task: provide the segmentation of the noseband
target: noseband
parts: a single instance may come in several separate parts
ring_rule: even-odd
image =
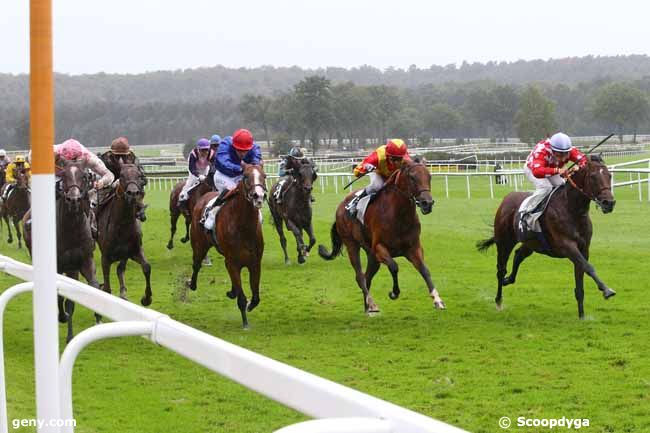
[[[407,178],[407,192],[405,192],[397,185],[402,174],[404,171],[404,175],[408,175],[409,171],[414,167],[419,166],[425,166],[422,164],[418,163],[409,165],[395,172],[389,179],[393,179],[392,183],[388,186],[393,186],[395,190],[409,199],[413,201],[417,205],[421,204],[417,198],[421,193],[426,192],[431,192],[430,188],[426,188],[418,189],[413,193],[411,193],[412,182]]]

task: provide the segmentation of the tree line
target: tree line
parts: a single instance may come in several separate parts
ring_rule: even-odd
[[[407,137],[424,146],[437,138],[489,137],[497,141],[507,137],[519,137],[524,141],[533,141],[559,128],[572,135],[595,135],[610,132],[623,133],[650,132],[648,101],[650,94],[650,59],[646,56],[620,56],[505,63],[465,64],[459,66],[378,70],[368,66],[350,69],[334,68],[311,70],[280,68],[231,69],[220,67],[130,75],[102,74],[71,76],[56,74],[56,137],[58,141],[72,136],[89,145],[107,145],[116,135],[125,135],[135,144],[185,142],[199,135],[229,134],[240,126],[248,126],[258,139],[272,141],[279,152],[284,151],[290,140],[299,140],[316,151],[325,146],[365,147],[391,136]],[[28,87],[27,76],[0,75],[0,146],[25,146],[28,142]]]

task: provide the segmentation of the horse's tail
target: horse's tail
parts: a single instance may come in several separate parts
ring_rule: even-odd
[[[477,250],[480,252],[486,252],[490,247],[496,243],[495,238],[493,235],[491,238],[479,241],[476,244]]]
[[[318,250],[320,257],[326,260],[332,260],[341,254],[342,246],[342,242],[339,234],[336,228],[336,221],[332,226],[331,230],[332,250],[331,254],[324,245],[320,244]]]

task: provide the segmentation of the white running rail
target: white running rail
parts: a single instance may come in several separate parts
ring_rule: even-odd
[[[67,346],[60,360],[59,367],[61,420],[73,419],[72,398],[72,370],[77,354],[87,345],[100,339],[128,335],[142,335],[151,341],[282,404],[317,420],[305,422],[286,427],[276,432],[287,433],[463,433],[463,430],[295,368],[224,341],[176,321],[163,314],[128,302],[75,280],[57,275],[58,293],[116,322],[92,327],[78,334]],[[0,270],[28,282],[33,279],[33,267],[0,254]],[[8,432],[3,347],[0,342],[0,432]],[[27,282],[13,286],[0,295],[0,319],[9,300],[18,294],[33,290],[33,283]],[[63,427],[62,432],[73,432],[73,427]]]

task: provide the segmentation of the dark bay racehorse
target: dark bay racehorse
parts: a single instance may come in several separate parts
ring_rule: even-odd
[[[311,195],[313,184],[317,177],[315,165],[307,159],[302,159],[294,163],[292,174],[287,177],[281,205],[271,198],[268,203],[272,217],[272,221],[279,235],[285,258],[285,263],[289,265],[289,260],[286,247],[287,243],[284,233],[283,222],[296,238],[298,257],[298,262],[302,264],[316,241],[313,233],[312,220]],[[280,188],[278,181],[271,187],[271,197]],[[305,245],[302,235],[304,230],[309,237],[309,246]]]
[[[144,196],[144,180],[137,165],[133,164],[121,164],[119,182],[114,194],[97,209],[98,242],[102,256],[103,284],[102,289],[111,294],[110,279],[110,270],[113,263],[119,261],[117,268],[117,274],[120,285],[120,297],[127,300],[124,278],[127,261],[130,259],[141,265],[146,282],[145,294],[141,299],[142,305],[147,306],[151,304],[152,296],[150,281],[151,267],[145,257],[142,244],[142,235],[141,224],[137,217],[137,212],[143,207],[142,203]]]
[[[515,192],[508,194],[503,200],[496,213],[494,225],[494,236],[477,243],[478,251],[485,251],[495,243],[497,247],[497,294],[495,300],[498,310],[502,305],[502,287],[514,283],[520,264],[534,252],[557,258],[568,258],[574,265],[575,287],[574,291],[578,306],[579,318],[584,318],[583,299],[584,299],[583,280],[585,271],[596,283],[606,300],[616,293],[599,279],[594,268],[589,262],[589,250],[592,234],[592,224],[589,215],[590,204],[592,200],[606,213],[612,212],[615,204],[611,191],[611,176],[602,159],[597,156],[591,156],[586,166],[573,173],[568,179],[568,183],[554,194],[541,220],[541,225],[550,250],[546,250],[539,240],[525,241],[515,253],[511,275],[506,277],[509,256],[518,242],[516,235],[516,220],[519,207],[529,193]]]
[[[398,266],[393,257],[404,256],[411,262],[423,277],[428,287],[428,291],[436,308],[444,310],[445,306],[438,293],[430,276],[430,272],[424,262],[423,251],[419,238],[421,229],[415,206],[420,207],[424,215],[430,213],[434,203],[430,190],[431,175],[424,164],[409,162],[391,176],[366,210],[364,226],[355,218],[349,216],[345,207],[354,194],[350,193],[338,207],[336,213],[336,220],[331,229],[333,249],[330,254],[324,245],[319,245],[319,255],[326,260],[332,260],[341,253],[342,244],[347,248],[350,262],[356,273],[356,280],[363,293],[364,307],[367,313],[380,311],[370,293],[371,281],[382,263],[389,267],[393,280],[393,289],[389,295],[392,300],[399,298]],[[366,273],[361,269],[360,248],[365,251],[368,259]]]
[[[237,299],[237,304],[240,310],[244,328],[248,328],[247,312],[251,311],[260,303],[259,290],[261,271],[261,263],[264,247],[261,223],[259,217],[263,202],[266,197],[265,174],[261,165],[249,165],[242,162],[243,176],[237,187],[229,193],[217,216],[216,225],[216,246],[211,235],[205,232],[199,221],[205,207],[210,200],[218,196],[218,192],[211,192],[203,195],[193,209],[191,231],[191,241],[193,252],[193,270],[190,287],[194,291],[197,287],[197,278],[202,262],[210,248],[214,245],[224,257],[227,270],[231,280],[231,290],[225,294],[231,299]],[[248,304],[241,283],[241,268],[248,268],[252,297]]]
[[[22,248],[22,237],[20,227],[20,223],[25,214],[30,209],[31,197],[28,178],[24,170],[15,170],[14,175],[16,183],[14,188],[0,210],[0,214],[6,223],[8,231],[8,237],[7,242],[12,243],[13,239],[10,222],[10,218],[13,223],[18,241],[18,248]],[[8,184],[5,188],[9,186]]]
[[[61,192],[57,191],[56,208],[57,264],[57,273],[65,273],[68,277],[78,280],[80,272],[89,284],[99,290],[99,284],[96,277],[96,269],[93,257],[95,242],[92,236],[89,217],[91,210],[88,195],[91,185],[90,175],[84,172],[81,163],[68,161],[63,166],[57,175],[61,177]],[[74,302],[58,296],[59,322],[68,324],[67,342],[73,338],[72,320],[74,309]],[[25,238],[26,242],[31,254],[31,230],[30,223],[25,223]],[[25,222],[29,221],[31,211],[24,217]],[[96,314],[96,320],[99,324],[101,317]]]
[[[186,234],[181,240],[182,243],[186,243],[190,237],[189,230],[192,219],[191,212],[199,198],[204,194],[213,190],[213,186],[212,173],[206,177],[206,180],[198,185],[191,191],[187,204],[187,210],[182,212],[178,205],[178,200],[183,187],[186,181],[179,181],[174,187],[170,195],[170,201],[169,205],[171,228],[171,235],[167,245],[167,249],[173,249],[173,240],[177,227],[177,222],[181,214],[183,214],[185,220]]]

